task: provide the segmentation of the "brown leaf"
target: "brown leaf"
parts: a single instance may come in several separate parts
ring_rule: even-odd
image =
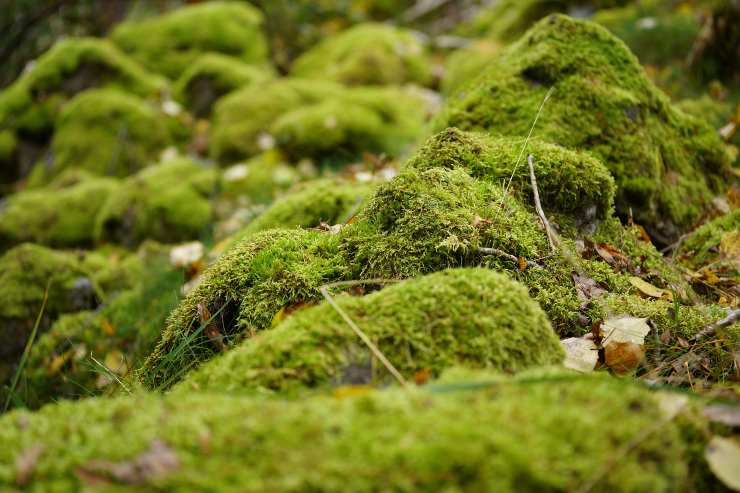
[[[203,326],[205,335],[209,338],[209,340],[215,344],[220,351],[226,348],[223,342],[223,335],[215,323],[213,323],[212,316],[210,312],[204,303],[197,303],[197,309],[201,326]]]
[[[631,265],[629,258],[616,248],[606,243],[600,243],[598,244],[594,244],[594,249],[599,256],[610,265],[620,272],[630,270]]]
[[[640,278],[632,275],[629,280],[633,287],[634,287],[644,295],[651,298],[664,299],[672,301],[673,295],[671,291],[659,288]]]
[[[430,373],[428,369],[422,369],[414,373],[413,378],[414,382],[418,385],[423,385],[427,383],[430,377]]]
[[[572,278],[577,291],[578,297],[583,301],[587,301],[596,296],[602,295],[605,291],[597,285],[596,281],[586,274],[579,274],[574,271],[572,274]]]
[[[26,486],[32,478],[38,461],[46,447],[41,444],[36,444],[24,450],[15,460],[16,483],[20,486]]]
[[[518,267],[519,271],[525,271],[528,265],[528,261],[523,257],[518,257]]]
[[[640,345],[630,342],[615,342],[608,342],[604,351],[605,363],[611,370],[618,374],[622,375],[631,372],[640,364],[644,357],[644,353]]]
[[[102,460],[93,460],[80,467],[75,471],[78,478],[89,486],[97,486],[112,482],[128,484],[141,484],[160,477],[165,476],[179,469],[181,463],[174,451],[159,439],[154,439],[147,450],[130,460],[117,462]]]

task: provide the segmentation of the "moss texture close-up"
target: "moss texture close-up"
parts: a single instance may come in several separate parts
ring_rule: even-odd
[[[537,138],[566,147],[585,150],[602,160],[614,177],[617,185],[616,204],[618,212],[625,215],[631,210],[636,220],[645,225],[658,241],[670,244],[695,221],[707,207],[711,197],[721,189],[724,178],[729,172],[730,158],[715,131],[703,122],[676,110],[666,96],[657,89],[647,77],[636,59],[621,41],[597,25],[554,14],[539,22],[519,40],[509,46],[475,83],[452,96],[435,123],[436,128],[455,126],[465,130],[484,131],[494,135],[526,136],[541,107],[535,130]]]

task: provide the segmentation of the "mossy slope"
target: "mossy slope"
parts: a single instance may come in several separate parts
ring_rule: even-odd
[[[234,56],[247,63],[262,64],[266,61],[267,45],[261,30],[262,14],[248,3],[238,2],[216,1],[184,7],[163,15],[141,21],[129,21],[118,25],[111,34],[112,41],[122,49],[151,70],[163,74],[172,79],[177,79],[202,53],[213,52]]]
[[[623,43],[596,24],[555,14],[539,22],[518,41],[507,48],[482,77],[451,99],[436,121],[437,129],[453,126],[466,130],[478,130],[500,135],[526,136],[550,86],[553,90],[539,117],[534,136],[569,148],[589,151],[606,165],[617,182],[616,206],[625,215],[631,208],[636,220],[648,227],[653,237],[666,244],[675,239],[697,219],[714,193],[720,189],[730,160],[715,131],[705,124],[675,109],[667,98],[650,82],[637,60]]]
[[[0,450],[0,484],[13,489],[19,479],[14,464],[33,447],[44,446],[25,481],[30,488],[72,492],[90,485],[107,490],[195,489],[209,491],[375,491],[388,488],[398,491],[430,491],[442,488],[458,491],[569,491],[592,482],[607,491],[672,491],[690,488],[690,453],[676,421],[665,422],[656,393],[606,376],[560,375],[510,379],[468,372],[463,380],[448,379],[438,390],[386,391],[345,398],[316,397],[291,402],[217,394],[194,393],[167,397],[146,395],[55,404],[35,413],[15,411],[0,420],[0,440],[7,445]],[[118,472],[142,463],[144,473],[128,475]],[[472,383],[484,383],[466,391],[460,388]],[[618,460],[614,460],[615,451],[623,451]],[[647,433],[661,423],[659,432]],[[163,465],[149,470],[147,464]]]

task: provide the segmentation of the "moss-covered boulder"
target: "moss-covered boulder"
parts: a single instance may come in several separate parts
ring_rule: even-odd
[[[38,245],[27,243],[13,248],[4,253],[0,259],[0,381],[4,381],[23,350],[37,318],[41,315],[40,322],[40,331],[48,328],[51,322],[61,314],[74,312],[95,307],[99,298],[99,291],[90,278],[90,273],[83,264],[81,255],[74,252],[55,251]],[[42,313],[42,308],[48,288],[47,300]]]
[[[22,191],[10,196],[0,210],[0,245],[10,245],[25,242],[31,242],[59,247],[86,246],[92,243],[96,216],[103,204],[118,185],[117,179],[91,177],[68,185],[64,182],[51,184],[47,187]]]
[[[648,79],[637,60],[621,42],[598,25],[554,14],[541,21],[518,41],[507,48],[480,79],[452,98],[435,122],[438,129],[454,126],[466,130],[479,130],[498,135],[526,136],[548,91],[552,88],[551,96],[544,105],[534,130],[535,137],[569,148],[589,151],[607,166],[617,182],[616,206],[619,212],[627,214],[631,208],[636,220],[646,225],[654,238],[663,243],[672,242],[698,218],[711,198],[722,186],[723,177],[729,166],[729,156],[714,129],[674,108],[668,99]]]
[[[175,83],[173,89],[175,98],[183,104],[196,116],[202,118],[209,116],[213,105],[219,98],[235,90],[268,80],[273,76],[267,69],[250,65],[238,58],[217,53],[206,53],[195,60],[182,74]]]
[[[243,238],[261,231],[278,228],[288,229],[298,227],[310,228],[317,227],[323,222],[331,226],[347,222],[355,214],[361,210],[374,188],[374,184],[349,182],[338,179],[322,179],[305,182],[298,185],[294,191],[275,201],[272,205],[236,234],[236,238]]]
[[[535,366],[559,364],[565,355],[543,311],[527,294],[526,288],[502,274],[479,268],[475,269],[451,269],[394,285],[363,297],[339,297],[336,303],[363,331],[402,375],[409,379],[422,372],[434,377],[449,366],[482,367],[512,372]],[[288,391],[303,387],[388,382],[394,380],[332,306],[325,302],[318,306],[300,311],[273,329],[245,342],[222,357],[209,361],[178,385],[181,390],[198,389],[232,391],[255,390]]]
[[[59,115],[51,145],[53,157],[49,167],[42,163],[34,172],[33,181],[46,181],[73,167],[97,174],[122,177],[132,174],[156,160],[158,155],[171,142],[164,115],[144,100],[121,91],[110,89],[88,90],[70,101]]]
[[[177,158],[147,168],[128,178],[107,198],[96,219],[95,236],[98,241],[119,243],[128,246],[134,246],[147,239],[168,243],[197,239],[208,232],[212,217],[210,196],[214,193],[217,181],[216,171],[184,158]]]
[[[171,79],[178,79],[203,53],[212,52],[233,56],[246,63],[257,64],[265,64],[267,53],[267,44],[261,29],[263,18],[259,11],[247,3],[237,2],[216,1],[181,8],[160,16],[140,21],[128,21],[118,25],[111,34],[112,41],[123,50],[151,70],[165,75]]]
[[[269,230],[244,239],[229,250],[205,272],[199,285],[185,297],[178,307],[169,317],[157,347],[148,358],[140,374],[145,383],[151,386],[168,386],[180,378],[188,368],[209,357],[224,347],[270,326],[276,314],[282,309],[313,302],[321,298],[320,287],[344,277],[347,268],[338,251],[338,235],[323,231],[293,230]]]
[[[696,404],[691,402],[675,420],[663,410],[677,399],[607,375],[577,376],[571,374],[531,375],[515,378],[467,372],[425,389],[374,391],[344,398],[316,397],[292,401],[210,393],[162,396],[149,394],[58,403],[36,412],[16,411],[0,419],[0,469],[0,486],[13,490],[20,483],[31,489],[65,491],[93,488],[140,490],[162,489],[283,492],[305,490],[370,492],[387,489],[402,491],[569,491],[588,485],[607,491],[673,491],[700,487],[695,473],[707,468],[698,457],[708,437],[702,419],[693,417]],[[15,467],[29,455],[35,458],[32,467]],[[715,480],[704,488],[720,487]]]
[[[445,59],[443,75],[439,85],[442,93],[447,95],[452,94],[457,90],[470,82],[484,72],[490,63],[498,56],[502,49],[501,45],[495,41],[483,39],[473,42],[467,46],[454,51]]]
[[[367,23],[355,26],[326,39],[300,56],[293,64],[291,72],[292,76],[302,78],[327,79],[351,85],[379,85],[413,83],[428,85],[432,80],[432,66],[425,45],[410,31],[388,25]]]

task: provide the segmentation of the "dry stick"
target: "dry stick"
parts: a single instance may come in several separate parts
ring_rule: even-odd
[[[328,289],[332,287],[343,286],[348,286],[369,283],[376,283],[399,282],[396,280],[374,279],[366,280],[343,281],[325,285],[320,287],[320,292],[327,301],[371,351],[375,356],[386,368],[391,374],[404,388],[408,388],[408,383],[404,378],[373,342],[369,338],[354,322],[335,301],[333,297],[329,294]]]
[[[557,242],[555,236],[542,208],[537,185],[533,162],[533,157],[530,153],[527,158],[529,168],[531,184],[533,191],[536,211],[545,229],[548,241],[551,251],[553,254],[557,253]]]
[[[708,325],[692,338],[692,342],[698,341],[714,333],[715,331],[732,325],[740,320],[740,309],[734,309],[724,318]]]
[[[519,262],[519,258],[511,254],[499,249],[491,247],[479,247],[478,251],[483,254],[488,254],[500,256],[517,263]],[[542,266],[536,263],[536,261],[532,261],[525,259],[523,259],[527,262],[527,266],[531,265],[535,268],[543,268]]]

